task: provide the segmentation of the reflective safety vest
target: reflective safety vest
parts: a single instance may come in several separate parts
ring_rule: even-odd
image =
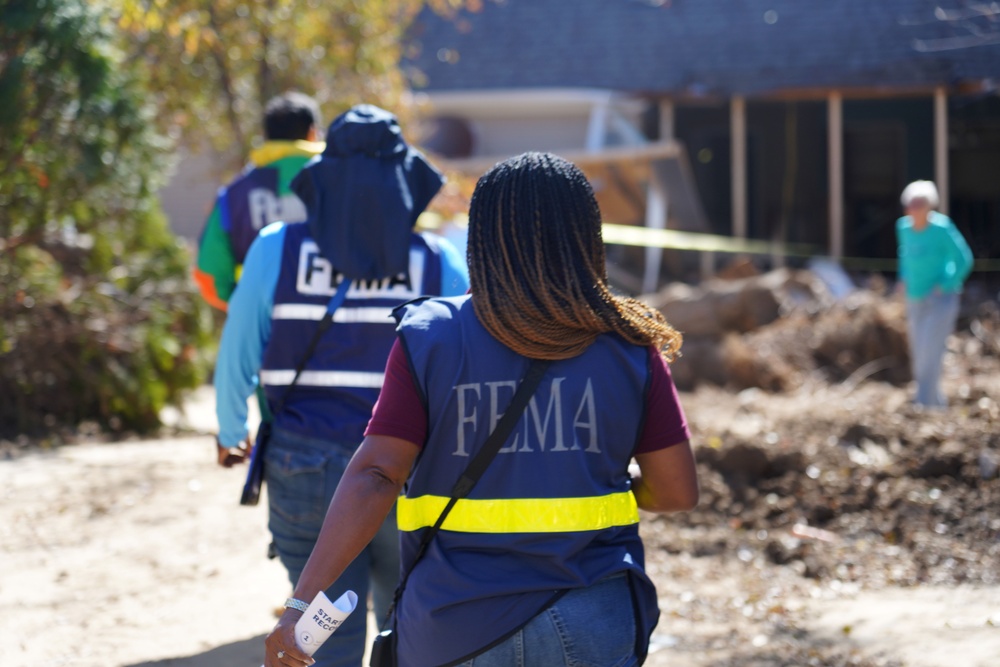
[[[333,325],[323,336],[290,394],[281,413],[275,416],[276,427],[312,437],[353,445],[359,445],[382,385],[385,364],[395,338],[392,308],[421,295],[440,293],[442,272],[440,252],[433,235],[412,234],[408,273],[376,281],[353,281],[344,304],[335,312]],[[271,321],[271,335],[265,348],[259,377],[273,409],[293,379],[295,370],[342,277],[319,252],[317,245],[310,237],[307,222],[286,226],[279,277],[275,288]]]
[[[627,468],[639,438],[650,376],[648,350],[613,335],[603,335],[578,357],[553,362],[512,434],[468,498],[458,501],[412,574],[397,611],[400,667],[451,664],[470,657],[513,633],[568,590],[588,586],[619,572],[629,572],[637,623],[637,652],[643,657],[658,616],[655,590],[644,572],[644,552],[638,533],[639,516]],[[412,562],[423,531],[435,523],[455,483],[502,416],[530,362],[494,339],[477,320],[470,296],[423,300],[397,308],[398,330],[428,412],[428,438],[397,504],[403,572]]]

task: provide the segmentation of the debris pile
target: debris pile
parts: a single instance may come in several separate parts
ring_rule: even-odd
[[[909,404],[906,389],[879,382],[829,384],[812,380],[791,393],[774,395],[752,388],[736,394],[706,387],[683,399],[694,434],[703,501],[694,512],[658,519],[668,524],[661,546],[669,551],[701,555],[732,554],[743,560],[791,567],[806,577],[856,583],[863,586],[972,583],[1000,584],[1000,436],[1000,356],[983,355],[978,341],[968,334],[956,337],[946,357],[945,390],[952,405],[944,411],[923,411]]]
[[[790,567],[805,577],[866,586],[975,583],[1000,585],[1000,366],[1000,310],[995,299],[967,294],[957,333],[950,338],[944,361],[943,386],[951,407],[926,412],[910,404],[905,302],[878,282],[835,298],[815,273],[781,270],[728,281],[714,280],[697,287],[671,286],[649,299],[685,337],[681,358],[671,367],[678,386],[695,392],[683,398],[693,433],[703,498],[695,512],[654,520],[664,523],[655,538],[667,552],[733,556],[761,567]]]
[[[873,290],[858,290],[839,301],[834,299],[822,281],[809,271],[781,270],[733,281],[712,280],[699,287],[672,285],[648,299],[685,337],[682,355],[671,369],[678,387],[687,391],[703,383],[738,389],[755,387],[774,392],[789,391],[802,385],[812,375],[831,381],[858,382],[869,377],[899,385],[910,380],[904,303],[900,297],[888,298]]]

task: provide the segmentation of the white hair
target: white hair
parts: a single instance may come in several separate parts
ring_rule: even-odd
[[[926,201],[929,205],[931,209],[936,209],[939,205],[940,200],[938,190],[936,186],[932,181],[922,180],[918,180],[913,182],[906,186],[901,196],[901,202],[904,207],[908,207],[914,200],[921,199]]]

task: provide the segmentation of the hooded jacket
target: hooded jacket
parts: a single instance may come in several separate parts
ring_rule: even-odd
[[[405,142],[396,117],[389,112],[371,105],[358,105],[336,118],[328,130],[324,152],[309,162],[292,182],[291,188],[306,205],[310,232],[322,255],[350,279],[378,280],[407,271],[410,236],[417,219],[442,186],[444,178],[420,153]]]

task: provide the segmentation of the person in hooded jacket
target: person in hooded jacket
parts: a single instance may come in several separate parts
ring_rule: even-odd
[[[294,587],[319,534],[326,510],[348,463],[359,444],[382,385],[384,366],[395,337],[392,308],[422,295],[460,295],[468,290],[468,275],[464,260],[445,239],[413,231],[417,218],[444,183],[440,174],[416,151],[405,143],[395,116],[379,107],[358,105],[336,119],[328,129],[325,151],[308,163],[290,185],[308,209],[308,221],[299,224],[275,223],[263,229],[248,251],[240,281],[230,301],[215,374],[220,445],[230,465],[248,459],[246,402],[258,377],[272,410],[280,404],[263,459],[269,507],[269,527],[278,556]],[[336,588],[354,590],[363,601],[371,590],[376,614],[386,615],[399,574],[398,539],[392,512],[359,556],[338,577]],[[322,667],[360,666],[366,643],[366,613],[354,613],[314,657]],[[350,281],[346,296],[293,387],[294,372],[341,281]]]
[[[399,667],[551,667],[557,665],[630,666],[642,664],[659,615],[656,590],[645,571],[638,508],[661,513],[692,508],[699,494],[690,434],[666,363],[678,352],[682,338],[656,310],[639,301],[613,294],[608,286],[600,214],[592,188],[579,168],[551,154],[529,153],[498,163],[479,180],[471,202],[468,255],[472,290],[467,296],[419,300],[397,308],[398,338],[386,365],[386,382],[360,448],[354,456],[333,499],[321,535],[292,596],[305,602],[330,585],[372,538],[385,515],[397,507],[403,569],[408,575],[393,614]],[[443,509],[512,402],[521,378],[538,378],[538,368],[544,373],[512,430],[469,492],[468,484],[435,534]],[[302,612],[288,608],[265,642],[265,667],[304,667],[312,660],[296,647],[293,629]]]

